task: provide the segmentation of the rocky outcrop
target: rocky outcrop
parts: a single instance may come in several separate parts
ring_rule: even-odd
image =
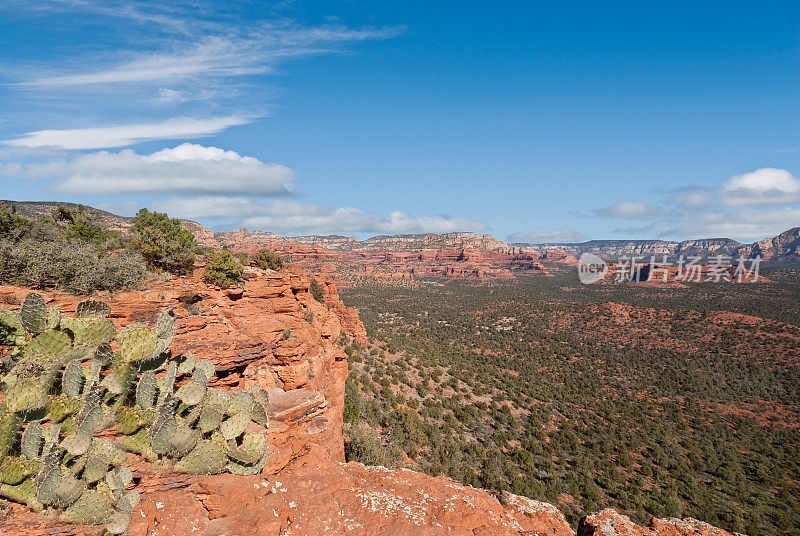
[[[612,509],[606,509],[598,513],[587,516],[580,521],[577,536],[733,536],[735,534],[692,518],[678,519],[674,518],[668,519],[661,519],[653,518],[647,527],[640,526],[634,523],[626,516],[619,513]]]
[[[320,418],[328,423],[315,437],[315,442],[326,449],[331,459],[342,461],[344,457],[341,418],[343,407],[344,385],[347,375],[346,354],[336,343],[343,333],[363,341],[366,337],[363,325],[354,309],[345,307],[333,286],[327,291],[326,304],[318,303],[310,293],[310,278],[303,274],[267,272],[250,269],[243,289],[218,289],[201,282],[199,270],[194,278],[176,278],[166,282],[151,283],[146,290],[122,292],[100,298],[111,306],[113,320],[118,327],[133,322],[154,323],[159,312],[164,309],[173,309],[178,327],[171,348],[176,352],[193,354],[196,358],[211,359],[216,365],[215,387],[236,388],[257,384],[265,388],[286,391],[301,389],[319,393],[326,404]],[[81,298],[54,293],[43,293],[48,302],[70,314]],[[28,289],[0,285],[0,296],[4,303],[20,303]]]
[[[346,464],[318,461],[297,463],[279,475],[243,478],[223,475],[187,483],[183,493],[168,489],[150,494],[143,501],[132,525],[131,536],[168,533],[172,536],[239,535],[345,535],[352,536],[395,535],[399,536],[454,535],[513,536],[528,534],[573,536],[573,532],[560,512],[550,505],[515,496],[504,504],[487,492],[461,485],[443,477],[434,477],[406,470],[391,470],[354,463]]]
[[[678,243],[674,254],[688,256],[736,256],[742,246],[742,244],[734,240],[726,238],[718,238],[716,239],[711,239],[689,240]]]
[[[355,238],[337,235],[327,235],[323,236],[310,235],[306,236],[297,236],[292,239],[298,243],[316,246],[335,251],[350,251],[355,249],[359,249],[359,243]]]
[[[765,259],[771,260],[794,261],[800,260],[800,227],[795,227],[773,238],[767,238],[752,245],[752,255],[760,255]]]
[[[414,234],[371,237],[363,241],[357,241],[353,238],[338,236],[302,236],[293,238],[296,242],[317,245],[339,251],[352,251],[356,250],[367,251],[409,251],[432,250],[453,250],[472,249],[507,253],[510,248],[506,243],[487,234],[477,234],[469,232],[453,232],[441,234]]]

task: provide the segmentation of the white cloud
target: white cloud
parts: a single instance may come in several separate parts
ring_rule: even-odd
[[[659,215],[660,209],[641,200],[633,201],[622,201],[596,211],[596,215],[612,218],[635,219],[650,219]]]
[[[513,243],[530,243],[534,244],[539,243],[561,243],[578,242],[586,238],[581,233],[570,227],[562,227],[555,229],[534,229],[522,232],[514,233],[508,236],[508,242]]]
[[[164,83],[204,77],[210,78],[233,77],[271,72],[279,60],[311,56],[334,52],[343,43],[394,37],[402,33],[403,29],[398,27],[351,29],[340,26],[303,27],[288,22],[278,23],[265,23],[239,36],[221,35],[207,37],[197,42],[181,44],[172,51],[143,54],[126,61],[87,71],[64,74],[42,74],[23,81],[22,85],[39,87],[48,86],[55,87],[111,84]]]
[[[33,124],[25,136],[15,132],[7,144],[30,147],[52,146],[73,149],[97,149],[122,147],[150,139],[194,139],[266,115],[277,92],[263,77],[291,60],[342,52],[356,42],[394,38],[404,32],[403,27],[369,27],[351,28],[336,23],[310,26],[278,17],[278,7],[252,9],[215,2],[180,0],[164,3],[130,0],[41,0],[33,3],[20,0],[7,0],[8,7],[0,1],[0,12],[13,8],[22,17],[45,17],[36,28],[62,22],[58,16],[62,10],[85,21],[75,24],[74,33],[92,32],[99,24],[114,34],[113,45],[89,42],[51,50],[54,54],[31,61],[18,55],[3,59],[0,66],[6,84],[8,109],[23,112],[30,121],[29,110],[48,109],[47,117],[61,127],[86,126],[91,128],[52,129],[52,124]],[[211,114],[222,116],[207,120],[189,119]],[[142,117],[153,117],[152,123],[138,124]],[[274,17],[270,20],[252,18],[266,14]]]
[[[734,210],[687,211],[678,215],[668,223],[658,222],[636,228],[618,229],[617,232],[629,233],[656,238],[673,238],[684,239],[707,238],[732,238],[743,243],[747,243],[769,237],[775,236],[800,223],[800,209],[787,207],[785,208],[764,210],[754,208]]]
[[[251,119],[235,116],[226,116],[207,119],[173,118],[157,123],[134,124],[87,128],[54,130],[43,130],[27,133],[24,137],[4,141],[6,145],[20,147],[52,147],[68,149],[93,149],[121,147],[150,140],[165,139],[196,138],[218,133],[230,127],[248,123]]]
[[[23,171],[29,176],[57,178],[52,186],[54,190],[71,193],[96,194],[113,194],[159,192],[212,193],[246,193],[260,195],[277,195],[291,193],[295,176],[292,170],[282,165],[262,162],[255,158],[214,147],[185,143],[174,148],[167,148],[148,155],[141,155],[128,148],[117,153],[105,151],[82,155],[70,160],[28,165]]]
[[[155,201],[152,204],[153,209],[170,214],[170,216],[193,220],[204,219],[234,219],[238,220],[261,213],[268,207],[255,205],[251,199],[244,197],[222,196],[196,196],[198,197],[170,198]]]
[[[201,196],[189,198],[173,198],[161,200],[153,205],[156,210],[165,211],[174,216],[192,219],[231,219],[248,228],[287,234],[374,233],[386,234],[441,233],[460,231],[484,232],[488,229],[484,223],[446,215],[414,217],[396,210],[387,216],[350,207],[338,207],[299,203],[294,201],[278,200],[258,202],[242,197],[212,196]]]
[[[721,201],[726,204],[733,205],[777,205],[800,202],[800,181],[787,170],[766,167],[747,173],[733,176],[724,183],[720,190]]]
[[[173,28],[177,30],[188,31],[188,22],[191,16],[191,12],[195,11],[197,6],[180,6],[178,0],[171,1],[168,6],[153,2],[142,2],[131,0],[106,0],[102,3],[88,0],[39,0],[33,3],[23,0],[5,0],[8,5],[18,4],[26,10],[45,12],[52,11],[73,13],[79,10],[92,14],[125,19],[142,24],[153,23]],[[186,8],[190,7],[195,7],[194,11]]]
[[[689,185],[667,191],[664,208],[660,210],[642,201],[623,201],[595,211],[598,216],[644,220],[641,226],[616,229],[615,233],[628,234],[651,238],[687,239],[702,238],[731,238],[744,243],[775,235],[800,224],[800,181],[789,170],[764,167],[751,172],[732,176],[718,186]]]
[[[701,207],[709,205],[714,200],[716,193],[716,189],[697,185],[690,185],[671,190],[668,200],[669,203],[688,207]]]

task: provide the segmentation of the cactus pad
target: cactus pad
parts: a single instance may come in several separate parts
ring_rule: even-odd
[[[15,448],[19,439],[19,434],[22,424],[22,419],[19,414],[11,413],[6,413],[0,417],[0,458],[5,457],[9,452]]]
[[[54,329],[47,329],[38,334],[31,339],[25,347],[25,353],[29,355],[41,354],[50,358],[60,358],[72,347],[72,341],[67,333]]]
[[[139,407],[145,410],[151,408],[156,402],[158,391],[158,386],[155,374],[151,371],[147,371],[142,374],[137,384],[136,391],[136,401]]]
[[[120,346],[120,351],[123,361],[130,363],[144,360],[152,357],[156,349],[158,340],[156,332],[140,324],[134,324],[129,326],[119,333],[117,339]]]
[[[250,412],[241,412],[225,420],[220,426],[220,431],[225,439],[228,440],[234,439],[243,433],[247,427],[250,421]]]
[[[215,474],[223,471],[227,464],[227,458],[224,445],[214,441],[202,440],[197,443],[194,449],[176,463],[175,469],[180,472],[196,474]]]
[[[77,500],[77,501],[64,511],[60,518],[62,522],[89,524],[99,525],[107,522],[112,512],[112,502],[111,498],[108,494],[97,491],[84,491]]]
[[[213,363],[209,360],[197,360],[195,364],[195,371],[200,370],[205,376],[207,380],[213,377],[215,373],[215,367]]]
[[[5,457],[0,465],[0,481],[4,484],[16,485],[23,481],[28,475],[23,461],[19,458],[8,456],[10,457]]]
[[[227,469],[230,473],[238,475],[252,475],[260,473],[268,460],[270,453],[269,449],[265,448],[261,457],[255,464],[244,464],[232,459],[228,462]]]
[[[256,433],[246,433],[243,438],[241,446],[237,446],[235,441],[229,441],[226,452],[229,457],[234,461],[244,465],[252,465],[257,463],[262,457],[266,448],[267,442],[267,438],[264,434]]]
[[[175,397],[188,406],[194,406],[200,403],[203,399],[206,393],[206,386],[205,382],[198,381],[193,379],[180,387],[175,393]]]
[[[86,402],[76,419],[76,424],[77,430],[87,435],[91,435],[99,426],[104,416],[102,409],[100,406],[98,401],[87,398]]]
[[[16,485],[4,484],[0,484],[0,495],[17,502],[25,504],[36,510],[41,509],[41,504],[36,498],[36,487],[33,479],[28,478]]]
[[[68,363],[62,376],[62,390],[67,396],[76,397],[80,395],[84,380],[83,368],[79,360],[73,360]]]
[[[39,381],[34,377],[20,378],[8,391],[6,395],[6,403],[9,410],[13,412],[22,412],[41,407],[44,401],[44,395]]]
[[[64,475],[52,491],[52,505],[61,509],[66,508],[75,503],[86,489],[85,483],[71,475]]]
[[[51,306],[47,308],[47,329],[55,329],[59,327],[62,316],[59,310],[56,306]]]
[[[100,385],[106,389],[110,393],[116,395],[126,393],[132,385],[134,372],[130,364],[123,364],[112,370],[102,381]]]
[[[106,303],[94,300],[86,300],[79,303],[76,308],[75,318],[106,318],[110,315],[111,309]]]
[[[171,361],[167,367],[164,377],[158,381],[159,397],[158,395],[157,403],[161,406],[165,401],[167,397],[173,393],[174,384],[177,370],[177,366],[175,361]]]
[[[47,329],[47,308],[43,297],[37,293],[29,293],[23,301],[20,311],[20,319],[22,324],[27,331],[33,334],[38,334]]]
[[[22,435],[21,444],[21,449],[22,453],[25,457],[30,459],[38,457],[41,453],[43,445],[44,439],[39,421],[33,421],[27,425]]]
[[[219,406],[211,404],[213,405],[204,405],[201,412],[197,425],[201,432],[208,433],[217,429],[218,429],[223,420],[224,414],[223,409]]]
[[[250,412],[254,400],[252,394],[246,391],[238,390],[240,391],[234,391],[230,393],[230,401],[225,414],[229,416],[238,414],[244,412]]]
[[[194,370],[196,362],[195,358],[190,355],[185,355],[183,359],[178,366],[177,373],[178,375],[187,374],[191,373]]]
[[[116,412],[116,428],[119,433],[126,435],[134,434],[137,431],[144,425],[139,416],[138,412],[135,408],[123,407]]]
[[[91,445],[92,437],[89,435],[81,433],[67,435],[61,443],[61,447],[65,449],[71,456],[79,456],[85,454]]]
[[[60,459],[60,452],[56,449],[52,449],[46,455],[41,469],[35,478],[36,488],[36,499],[45,505],[51,504],[54,500],[53,491],[61,480],[63,476],[59,465]]]
[[[10,344],[19,345],[24,343],[26,336],[25,329],[22,324],[18,315],[8,310],[0,310],[0,344]]]
[[[178,457],[183,456],[190,452],[197,444],[199,433],[187,425],[183,425],[177,427],[172,435],[168,439],[167,454],[172,457]]]
[[[175,316],[173,311],[166,310],[159,314],[156,324],[156,334],[159,339],[171,340],[173,338],[175,329]]]
[[[75,326],[75,345],[85,345],[96,346],[102,343],[107,343],[114,339],[116,335],[116,331],[112,322],[107,319],[101,319],[91,322],[87,322],[83,321]]]

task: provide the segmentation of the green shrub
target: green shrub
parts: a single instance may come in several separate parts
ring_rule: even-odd
[[[85,242],[89,242],[107,247],[119,247],[121,244],[121,238],[118,232],[106,230],[101,226],[92,221],[85,211],[81,210],[71,210],[63,206],[59,206],[55,211],[53,215],[54,222],[62,227],[64,235],[69,239],[73,239]]]
[[[267,270],[282,270],[285,265],[284,259],[279,255],[267,249],[263,249],[252,255],[252,260],[259,268]]]
[[[150,212],[146,209],[141,209],[137,214],[131,229],[133,237],[128,247],[141,252],[150,267],[179,275],[190,273],[192,269],[195,257],[195,239],[191,232],[182,228],[178,219],[171,219],[164,213]]]
[[[363,426],[346,424],[343,430],[347,436],[345,443],[345,457],[347,461],[357,461],[369,465],[380,465],[389,468],[394,468],[400,466],[402,459],[402,452],[398,447],[392,446],[385,448],[381,445],[381,441],[377,433]]]
[[[0,239],[15,241],[23,237],[30,229],[31,223],[28,219],[11,212],[5,209],[0,211]]]
[[[36,288],[57,288],[73,294],[88,294],[100,290],[112,290],[136,288],[144,281],[147,271],[146,264],[139,253],[125,251],[109,254],[96,246],[67,240],[63,238],[44,242],[34,239],[26,238],[16,242],[0,241],[0,281],[21,286]]]
[[[310,290],[312,295],[315,300],[321,303],[324,303],[324,293],[325,293],[323,285],[315,279],[311,279],[310,286]]]
[[[208,281],[213,283],[221,287],[226,287],[238,282],[240,280],[243,270],[242,266],[234,255],[227,249],[217,251],[213,251],[206,256],[206,264],[204,278]]]

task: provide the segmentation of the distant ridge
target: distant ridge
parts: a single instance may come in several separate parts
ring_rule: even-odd
[[[354,238],[340,235],[311,235],[288,237],[265,231],[249,231],[245,229],[231,232],[214,232],[191,220],[182,220],[184,227],[193,232],[202,245],[214,247],[231,246],[251,240],[258,241],[301,244],[338,252],[408,252],[428,250],[473,250],[509,254],[532,253],[544,254],[548,251],[558,251],[578,256],[584,253],[592,253],[609,259],[624,256],[717,256],[758,255],[772,262],[800,263],[800,227],[794,227],[774,237],[769,237],[751,244],[743,244],[729,238],[712,238],[680,241],[650,240],[593,240],[577,243],[507,243],[489,234],[478,234],[470,232],[455,232],[439,234],[415,234],[379,235],[360,241]],[[13,210],[22,215],[29,216],[49,215],[59,206],[87,211],[110,229],[124,231],[130,227],[132,219],[86,205],[53,201],[20,201],[0,200],[0,209]]]

